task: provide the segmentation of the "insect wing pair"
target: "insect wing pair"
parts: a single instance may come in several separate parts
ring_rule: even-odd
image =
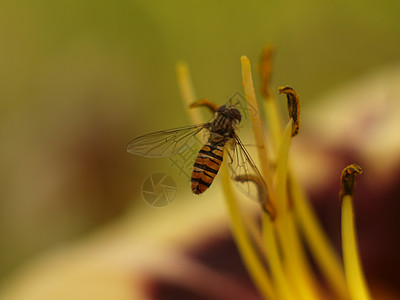
[[[205,133],[209,134],[213,126],[213,120],[212,122],[155,132],[141,136],[133,140],[128,144],[127,149],[129,153],[146,157],[158,158],[172,156],[183,152],[189,149],[194,142],[195,136],[201,133]],[[261,175],[248,152],[234,130],[232,130],[227,141],[223,146],[222,151],[226,152],[225,161],[231,176],[237,187],[245,194],[250,197],[262,202],[259,195],[266,195],[266,187]],[[205,159],[209,156],[208,161],[204,161],[204,165],[200,167],[207,177],[212,177],[210,181],[204,182],[206,190],[212,182],[222,162],[223,153],[219,161],[207,146],[211,146],[208,141],[199,153],[194,168],[196,171],[196,164],[201,157]],[[213,164],[213,171],[208,165]],[[197,180],[192,176],[192,188],[193,186],[193,180]],[[205,154],[203,149],[210,150]]]

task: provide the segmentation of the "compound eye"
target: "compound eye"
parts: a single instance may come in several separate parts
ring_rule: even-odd
[[[221,113],[225,111],[226,109],[226,105],[223,105],[219,107],[216,112]]]
[[[239,124],[241,121],[241,114],[239,110],[235,108],[233,108],[228,111],[228,115],[233,119],[237,121],[238,121]]]

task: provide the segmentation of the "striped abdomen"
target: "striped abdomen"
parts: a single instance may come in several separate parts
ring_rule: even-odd
[[[201,194],[210,186],[219,170],[221,164],[223,159],[223,151],[224,145],[216,145],[209,141],[208,143],[201,148],[194,164],[194,168],[192,173],[191,184],[192,189],[193,193],[197,194]]]

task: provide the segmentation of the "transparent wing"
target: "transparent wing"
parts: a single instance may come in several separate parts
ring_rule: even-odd
[[[227,149],[228,156],[225,162],[231,174],[230,174],[235,184],[243,193],[252,198],[262,203],[266,202],[267,193],[267,189],[264,181],[258,169],[254,163],[250,155],[242,143],[237,135],[235,134],[231,144],[232,149]]]
[[[152,133],[141,136],[133,140],[128,144],[127,149],[129,153],[146,157],[166,157],[181,153],[190,148],[194,141],[195,135],[202,131],[204,128],[209,128],[210,124],[208,123],[178,128],[162,131]]]
[[[241,93],[237,91],[231,96],[226,104],[228,105],[229,104],[233,105],[240,111],[242,118],[240,127],[247,127],[247,125],[250,121],[251,117],[252,117],[258,114],[256,109],[247,102],[245,96]]]

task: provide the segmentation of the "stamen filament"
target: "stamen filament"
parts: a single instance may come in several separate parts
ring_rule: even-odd
[[[261,56],[260,74],[261,76],[261,90],[263,97],[267,100],[268,100],[273,97],[272,96],[270,85],[271,80],[272,68],[272,59],[274,52],[274,47],[271,45],[267,45],[263,50]]]
[[[282,130],[282,122],[280,114],[278,111],[277,104],[274,98],[270,98],[270,100],[264,102],[265,109],[264,107],[268,131],[270,135],[270,141],[271,147],[269,147],[270,152],[273,160],[276,160],[276,152],[279,146]]]
[[[279,295],[279,299],[288,300],[293,300],[297,299],[293,292],[291,284],[288,280],[284,269],[282,260],[280,256],[277,238],[274,228],[275,228],[275,222],[269,218],[266,214],[262,214],[263,232],[263,237],[265,244],[268,248],[267,252],[268,254],[268,261],[271,269],[271,273],[275,284],[276,284],[277,294]]]
[[[259,109],[255,94],[254,89],[251,71],[251,67],[249,59],[245,56],[241,56],[242,74],[243,85],[244,87],[246,99],[250,106],[252,106],[257,112],[251,116],[252,127],[255,140],[257,146],[257,150],[260,161],[261,167],[261,171],[262,175],[267,187],[268,193],[268,198],[261,202],[266,203],[266,208],[274,209],[276,202],[272,182],[272,178],[270,170],[270,160],[267,153],[267,148],[265,144],[265,137],[262,123],[260,118]],[[275,216],[275,211],[272,211],[270,215]]]
[[[280,139],[282,131],[282,121],[280,112],[278,111],[276,99],[271,92],[270,81],[271,83],[272,64],[272,60],[274,49],[271,45],[267,45],[263,50],[262,54],[260,70],[261,80],[261,91],[264,98],[264,107],[268,132],[270,134],[271,144],[270,148],[271,154],[273,158],[275,157],[277,148],[279,147]]]
[[[281,242],[283,255],[285,262],[286,273],[298,295],[298,299],[318,299],[312,285],[311,275],[306,268],[304,263],[302,261],[301,250],[293,217],[293,213],[289,212],[287,197],[287,167],[288,155],[292,132],[293,121],[291,118],[283,132],[281,143],[278,153],[278,157],[275,178],[275,183],[277,202],[278,214],[276,222],[280,240]]]
[[[189,72],[188,67],[185,62],[180,62],[177,66],[177,76],[178,84],[182,97],[183,103],[186,110],[189,107],[197,100],[194,91],[192,83]],[[188,113],[193,124],[198,124],[202,123],[202,119],[201,115],[198,110],[188,110],[187,113]]]
[[[368,300],[372,299],[369,292],[363,272],[359,253],[354,221],[353,196],[353,191],[355,183],[355,176],[362,173],[361,168],[354,164],[344,168],[341,177],[341,188],[340,195],[342,214],[342,246],[344,267],[347,284],[352,300]]]
[[[338,299],[347,299],[349,295],[347,289],[342,265],[338,255],[322,228],[311,206],[298,181],[293,176],[289,176],[291,188],[291,195],[299,225],[311,252],[316,260],[321,271],[325,276],[328,282],[332,287],[333,291],[337,294]]]
[[[231,222],[232,230],[238,249],[245,264],[255,284],[265,299],[280,299],[276,297],[276,292],[269,276],[249,237],[235,197],[233,191],[232,192],[231,180],[223,166],[221,174],[223,182],[223,188],[226,200],[228,206],[228,210]]]

